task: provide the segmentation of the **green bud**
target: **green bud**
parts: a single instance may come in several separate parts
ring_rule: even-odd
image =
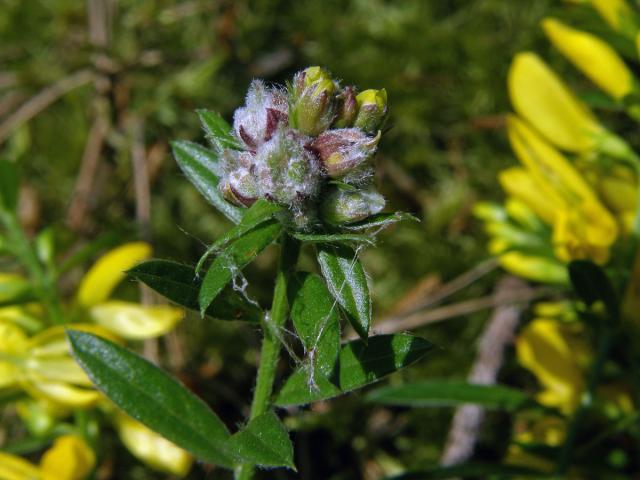
[[[314,136],[329,128],[334,116],[334,96],[336,89],[336,85],[327,72],[317,67],[309,67],[295,76],[290,122],[292,126],[304,134]]]
[[[358,111],[353,127],[359,128],[367,133],[372,134],[379,130],[385,119],[387,112],[387,94],[384,88],[380,90],[371,89],[363,91],[356,96]]]
[[[323,220],[328,223],[334,225],[339,225],[351,223],[363,220],[370,216],[380,212],[385,207],[385,201],[384,197],[371,188],[366,190],[345,190],[337,189],[328,194],[321,204],[320,213]]]

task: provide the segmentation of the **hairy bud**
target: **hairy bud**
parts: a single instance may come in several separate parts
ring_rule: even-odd
[[[316,136],[331,125],[334,115],[334,96],[336,85],[327,72],[318,67],[309,67],[295,76],[294,81],[294,92],[291,111],[292,125],[302,133],[311,136]]]
[[[382,125],[387,113],[387,94],[385,89],[378,90],[370,89],[359,93],[356,97],[358,108],[358,112],[354,124],[355,127],[361,129],[367,133],[372,134],[378,130]]]
[[[220,184],[223,197],[228,201],[238,206],[242,206],[249,207],[257,200],[258,194],[255,180],[248,169],[241,168],[231,173],[227,178],[225,182]]]
[[[321,217],[326,222],[330,224],[337,225],[352,223],[362,220],[381,211],[385,205],[384,197],[377,192],[372,188],[364,190],[345,190],[337,189],[330,193],[323,201],[320,208]]]
[[[358,108],[355,91],[354,87],[348,86],[336,97],[340,102],[337,116],[332,127],[339,128],[345,128],[353,126],[356,116],[358,112]]]
[[[373,138],[356,128],[350,128],[346,129],[339,129],[326,131],[317,137],[310,145],[311,149],[315,151],[321,160],[328,175],[333,178],[339,178],[345,175],[371,158],[375,152],[376,148],[381,136],[379,131],[377,136]]]
[[[244,143],[249,150],[255,151],[261,143],[269,140],[273,135],[280,124],[286,125],[288,121],[288,108],[286,96],[280,89],[268,88],[261,80],[254,80],[251,84],[246,99],[245,106],[236,110],[233,124],[236,134]]]

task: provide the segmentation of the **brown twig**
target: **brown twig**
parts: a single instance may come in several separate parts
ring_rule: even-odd
[[[518,303],[527,302],[549,295],[552,291],[544,286],[536,289],[527,288],[515,289],[499,296],[495,294],[461,302],[405,316],[391,317],[386,318],[374,325],[375,334],[387,334],[414,330],[429,324],[461,316],[467,315],[490,308]],[[350,330],[345,337],[346,340],[353,340],[357,338],[357,334]]]
[[[24,103],[0,125],[0,144],[6,140],[14,129],[28,121],[61,97],[72,90],[86,84],[94,79],[94,73],[88,69],[83,69],[65,77],[39,92]]]
[[[77,231],[83,229],[85,224],[86,216],[90,206],[90,199],[93,193],[93,187],[100,161],[101,154],[109,127],[109,123],[108,119],[105,115],[98,113],[90,130],[82,157],[80,171],[77,178],[72,199],[68,208],[66,222],[71,229]]]
[[[521,309],[515,305],[500,303],[493,313],[479,340],[478,353],[468,378],[470,384],[492,385],[496,383],[497,375],[503,363],[505,349],[512,340],[519,318]],[[473,454],[476,442],[480,432],[484,417],[484,411],[482,407],[475,405],[463,405],[456,410],[441,461],[444,466],[457,464],[468,460]],[[496,288],[495,298],[500,302],[507,301],[513,291],[526,292],[529,288],[524,282],[514,277],[506,277],[499,282]]]

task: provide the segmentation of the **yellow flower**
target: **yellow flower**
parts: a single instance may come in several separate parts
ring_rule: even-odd
[[[568,284],[568,276],[566,267],[562,264],[549,258],[540,256],[528,255],[515,251],[510,251],[499,256],[499,264],[506,270],[518,276],[537,282],[555,284]]]
[[[537,185],[533,177],[526,169],[519,167],[512,167],[501,171],[497,176],[502,187],[510,196],[519,200],[526,205],[540,217],[547,225],[552,225],[556,217],[557,205],[563,202],[562,198],[551,189],[545,190],[545,185]]]
[[[515,56],[508,74],[508,87],[511,101],[517,113],[531,124],[550,141],[560,148],[574,152],[590,151],[596,147],[598,138],[604,131],[590,110],[581,102],[574,95],[556,75],[534,52],[523,52]]]
[[[557,49],[598,86],[609,95],[619,101],[634,89],[634,79],[633,75],[624,62],[613,48],[597,37],[593,35],[570,27],[553,18],[545,18],[542,23],[543,30]]]
[[[82,281],[77,294],[77,301],[87,312],[91,320],[124,339],[138,340],[156,337],[164,334],[173,329],[178,322],[183,318],[184,313],[182,309],[170,306],[144,306],[137,303],[109,300],[109,298],[118,284],[125,278],[125,272],[151,255],[151,247],[143,242],[135,242],[120,246],[107,253],[99,259],[87,273]]]
[[[66,435],[56,439],[52,447],[43,456],[40,463],[40,467],[42,474],[42,480],[82,480],[92,471],[96,461],[94,452],[79,437],[71,435]]]
[[[540,202],[545,206],[536,210],[542,215],[553,222],[554,234],[554,246],[557,258],[566,262],[573,259],[588,258],[600,263],[607,261],[609,248],[617,238],[618,228],[615,220],[611,214],[600,202],[596,194],[587,182],[570,162],[523,121],[514,116],[509,116],[507,120],[508,135],[513,149],[531,177],[525,196],[519,192],[518,186],[512,186],[503,180],[503,184],[510,193],[517,195],[535,211],[535,205]],[[533,195],[538,192],[538,201]]]
[[[182,477],[189,473],[193,460],[190,454],[120,411],[114,411],[114,423],[121,440],[130,452],[148,465],[157,470]]]
[[[633,22],[631,19],[634,13],[625,0],[591,0],[592,5],[611,28],[618,31],[627,30],[634,30]]]
[[[533,321],[524,328],[516,339],[516,352],[519,362],[536,376],[543,389],[537,396],[538,401],[544,405],[558,408],[565,413],[570,413],[575,410],[585,386],[582,370],[579,361],[579,352],[584,353],[585,348],[583,344],[571,335],[563,325],[553,319],[539,318]]]
[[[95,465],[95,455],[82,439],[73,435],[65,435],[56,439],[53,446],[44,453],[39,466],[35,465],[20,457],[6,453],[0,452],[0,480],[83,480],[90,474]]]
[[[30,339],[18,364],[20,385],[32,397],[52,402],[59,405],[80,408],[84,408],[92,406],[101,398],[101,394],[94,389],[93,385],[85,373],[72,357],[64,328],[60,326],[56,326],[43,331]],[[74,328],[105,337],[113,341],[118,339],[101,327],[89,324],[74,324]]]

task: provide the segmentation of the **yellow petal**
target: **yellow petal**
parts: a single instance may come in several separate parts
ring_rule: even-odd
[[[544,389],[538,397],[539,401],[545,405],[557,407],[567,413],[573,411],[577,405],[580,396],[584,388],[584,381],[582,373],[574,357],[574,347],[569,344],[568,337],[564,336],[557,321],[541,318],[535,320],[526,326],[518,336],[516,342],[516,351],[519,362],[534,374]]]
[[[86,408],[94,406],[102,397],[98,391],[74,386],[66,383],[48,381],[45,377],[32,374],[22,380],[22,386],[27,393],[34,398],[49,401],[61,406],[67,407]]]
[[[553,224],[558,206],[564,204],[562,197],[552,190],[544,185],[538,185],[530,173],[525,169],[518,167],[511,167],[500,172],[498,176],[499,181],[504,190],[511,196],[519,200],[535,212],[536,215],[549,225]]]
[[[91,448],[80,438],[74,435],[65,435],[56,439],[52,447],[46,451],[41,460],[40,465],[42,473],[42,480],[83,480],[90,474],[94,467],[96,462],[95,455]]]
[[[5,320],[0,320],[0,353],[14,355],[18,355],[22,353],[27,349],[28,343],[28,338],[24,330],[10,322]]]
[[[593,82],[609,95],[618,100],[632,92],[634,86],[633,75],[616,51],[603,41],[594,35],[572,28],[555,19],[547,18],[542,23],[544,31],[555,47]]]
[[[151,246],[143,242],[133,242],[118,247],[108,252],[99,259],[86,274],[81,283],[78,292],[78,302],[82,305],[87,307],[105,301],[110,295],[119,282],[123,280],[125,276],[124,272],[133,267],[151,255]]]
[[[554,144],[560,148],[574,152],[582,152],[592,150],[596,145],[596,137],[604,131],[593,115],[584,104],[580,102],[560,79],[556,75],[535,53],[523,52],[514,57],[508,76],[508,85],[511,101],[517,113],[525,119]]]
[[[619,31],[629,27],[631,22],[630,20],[634,14],[628,4],[623,0],[591,0],[592,5],[611,28]]]
[[[40,480],[40,471],[37,467],[26,460],[18,456],[6,453],[0,451],[0,480]]]
[[[119,301],[108,301],[92,307],[89,312],[91,319],[97,324],[126,339],[138,340],[156,337],[164,334],[173,329],[178,322],[183,318],[184,313],[182,309],[170,306],[144,306],[134,303]]]
[[[499,260],[501,266],[506,270],[518,276],[531,280],[544,283],[557,284],[568,284],[568,274],[565,266],[555,260],[544,257],[523,254],[515,251],[510,252],[500,255]]]
[[[155,469],[182,477],[188,473],[192,464],[192,457],[185,451],[149,429],[145,426],[117,410],[114,414],[114,422],[121,440],[130,452],[146,464]]]

